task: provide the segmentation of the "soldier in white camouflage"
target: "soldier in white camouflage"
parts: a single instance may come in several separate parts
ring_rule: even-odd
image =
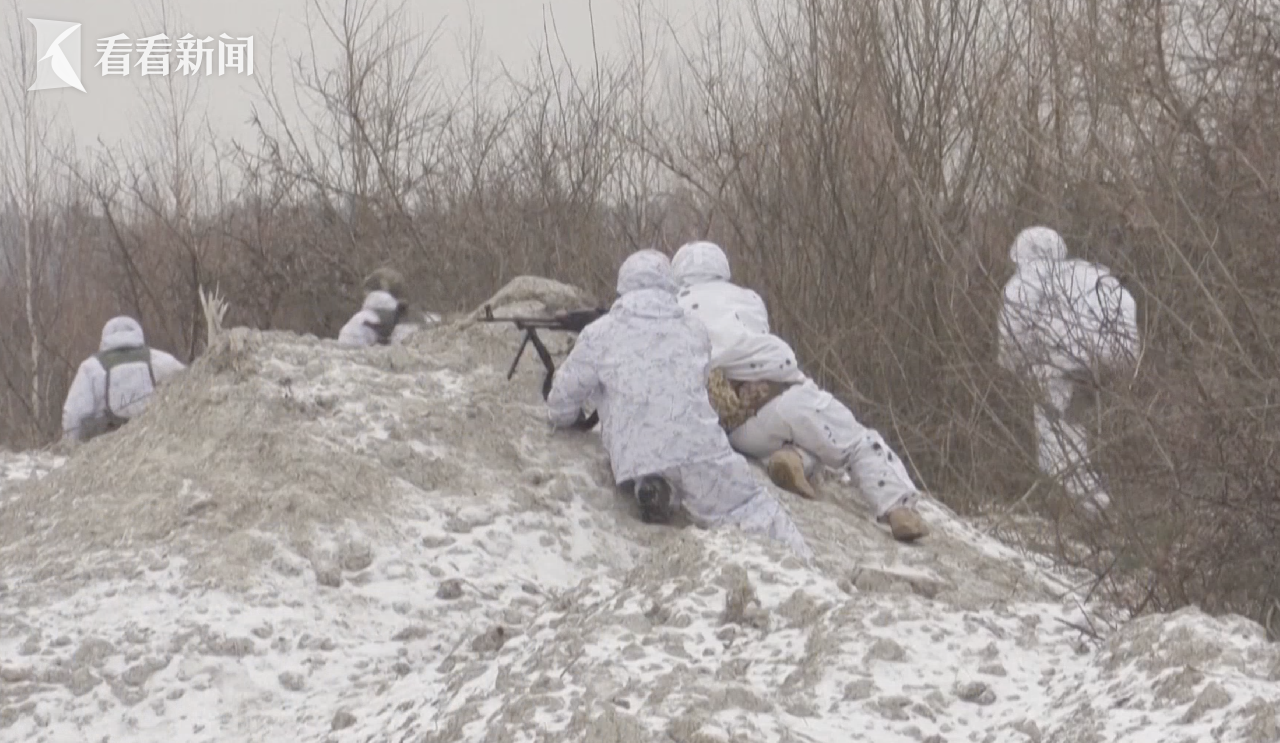
[[[156,387],[187,367],[170,354],[148,347],[140,324],[129,316],[118,316],[104,324],[98,353],[82,362],[70,387],[64,405],[62,422],[65,440],[82,442],[118,429],[145,409]]]
[[[601,436],[617,484],[632,489],[647,520],[668,507],[682,509],[695,524],[707,528],[733,526],[778,540],[806,559],[812,559],[812,552],[782,506],[752,474],[748,462],[733,450],[705,393],[711,344],[699,322],[685,316],[675,298],[668,258],[654,250],[642,250],[629,256],[618,272],[617,290],[620,295],[606,315],[586,326],[555,377],[547,400],[552,424],[563,429],[581,419],[583,407],[592,401],[600,418]]]
[[[895,539],[909,543],[929,533],[914,506],[920,495],[904,465],[878,432],[861,424],[849,408],[802,373],[791,345],[770,331],[767,308],[758,293],[730,282],[729,262],[719,245],[699,240],[682,246],[671,261],[681,307],[705,326],[711,340],[713,373],[709,393],[736,450],[764,462],[775,485],[809,498],[815,495],[809,478],[819,464],[848,473],[879,522],[886,523]]]

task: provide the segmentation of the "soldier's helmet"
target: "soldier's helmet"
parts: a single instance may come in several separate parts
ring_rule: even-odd
[[[384,266],[377,269],[364,279],[363,288],[365,293],[376,291],[384,291],[399,299],[403,298],[405,283],[403,276],[400,272],[392,268]]]

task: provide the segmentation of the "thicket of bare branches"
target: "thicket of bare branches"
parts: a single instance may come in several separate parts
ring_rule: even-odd
[[[1138,611],[1198,603],[1208,610],[1246,613],[1280,630],[1280,480],[1274,460],[1277,439],[1280,235],[1280,10],[1251,0],[1188,0],[1154,4],[1112,0],[917,0],[720,5],[703,14],[700,40],[690,44],[637,0],[629,44],[578,68],[564,62],[550,17],[544,51],[533,66],[517,73],[485,64],[478,34],[458,39],[468,61],[463,76],[443,76],[432,55],[449,37],[411,24],[404,7],[352,0],[312,8],[311,29],[340,47],[334,58],[297,57],[289,80],[264,79],[251,105],[257,140],[214,145],[179,79],[160,86],[138,149],[76,159],[48,138],[24,81],[8,86],[3,236],[0,441],[35,446],[58,436],[58,402],[106,318],[125,311],[142,320],[152,343],[191,360],[206,330],[197,288],[219,286],[232,308],[225,322],[333,336],[360,301],[360,278],[387,261],[406,273],[416,303],[438,312],[469,308],[517,273],[537,273],[584,285],[608,298],[620,258],[641,246],[672,250],[687,239],[710,238],[727,247],[737,278],[765,295],[778,332],[794,344],[810,371],[899,447],[925,486],[960,510],[1027,509],[1052,516],[1053,534],[1039,535],[1059,556],[1096,570],[1099,588]],[[1125,277],[1138,299],[1146,349],[1135,377],[1109,381],[1092,402],[1094,438],[1115,503],[1102,526],[1084,526],[1036,470],[1029,393],[995,364],[995,323],[1013,235],[1036,222],[1059,229],[1075,255],[1103,262]]]

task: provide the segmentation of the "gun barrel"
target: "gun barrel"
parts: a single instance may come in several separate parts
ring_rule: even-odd
[[[588,309],[572,311],[548,317],[512,316],[501,317],[493,316],[491,305],[485,305],[483,316],[476,319],[481,322],[504,322],[511,323],[519,329],[541,328],[574,332],[579,332],[592,322],[607,313],[607,309]]]
[[[519,327],[529,327],[552,328],[558,327],[564,324],[563,319],[549,318],[519,317],[483,317],[478,319],[479,322],[486,322],[495,323],[504,322],[513,324]]]

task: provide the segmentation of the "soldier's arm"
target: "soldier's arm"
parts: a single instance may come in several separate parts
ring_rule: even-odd
[[[598,334],[602,327],[602,320],[587,327],[578,337],[573,349],[553,377],[553,384],[547,399],[549,414],[552,424],[559,428],[571,426],[581,418],[583,408],[601,385],[598,374],[599,352]]]
[[[95,372],[101,371],[101,367],[91,358],[81,364],[67,394],[63,409],[62,426],[65,438],[83,438],[83,427],[86,421],[94,415],[97,408],[94,391],[94,382]]]

